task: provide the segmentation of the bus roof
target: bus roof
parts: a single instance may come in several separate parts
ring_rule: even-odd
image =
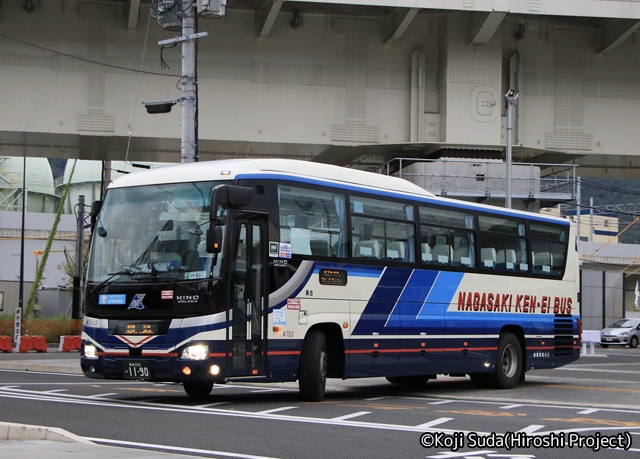
[[[353,169],[320,163],[313,163],[305,161],[282,159],[232,159],[201,162],[175,165],[127,175],[119,178],[110,184],[109,188],[114,188],[165,183],[177,183],[188,181],[231,180],[237,177],[255,174],[274,175],[289,175],[293,177],[303,177],[331,182],[345,183],[367,187],[381,188],[386,190],[432,197],[436,195],[404,179]]]
[[[365,171],[321,163],[314,163],[306,161],[285,159],[227,159],[174,165],[123,176],[113,181],[108,188],[119,188],[159,184],[221,180],[232,180],[236,178],[245,178],[270,177],[284,179],[288,178],[313,182],[323,182],[343,187],[351,185],[393,194],[397,193],[421,198],[427,202],[464,209],[489,212],[504,215],[519,216],[526,219],[554,221],[568,225],[569,221],[560,217],[538,214],[520,210],[509,209],[437,196],[430,192],[404,179]]]

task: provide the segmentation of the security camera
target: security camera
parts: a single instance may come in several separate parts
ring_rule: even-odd
[[[155,114],[168,113],[171,111],[171,107],[176,104],[181,100],[179,99],[160,99],[162,100],[142,101],[142,103],[146,109],[148,114]]]

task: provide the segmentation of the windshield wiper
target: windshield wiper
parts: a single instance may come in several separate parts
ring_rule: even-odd
[[[152,274],[147,272],[142,271],[142,268],[138,266],[127,266],[115,272],[107,273],[108,277],[103,281],[92,289],[91,292],[93,294],[111,281],[114,277],[122,275],[131,276],[138,274]]]

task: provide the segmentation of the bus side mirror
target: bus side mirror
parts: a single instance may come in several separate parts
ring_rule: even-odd
[[[91,232],[93,232],[97,221],[98,216],[102,206],[102,201],[98,200],[94,201],[91,207],[90,220],[90,224]]]
[[[206,249],[208,253],[220,253],[222,245],[222,239],[223,235],[222,231],[222,227],[218,226],[214,226],[207,229],[206,238]]]
[[[217,221],[218,208],[221,206],[225,206],[229,208],[238,208],[246,206],[249,202],[252,196],[253,190],[252,188],[240,186],[221,184],[213,188],[211,192],[210,207],[210,219],[213,223]]]

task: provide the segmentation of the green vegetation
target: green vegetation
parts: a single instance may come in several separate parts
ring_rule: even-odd
[[[53,318],[28,318],[23,320],[23,335],[41,336],[45,336],[47,343],[59,343],[61,335],[72,335],[72,320],[66,317],[62,316]],[[14,326],[14,316],[4,315],[0,315],[0,336],[13,336]]]

